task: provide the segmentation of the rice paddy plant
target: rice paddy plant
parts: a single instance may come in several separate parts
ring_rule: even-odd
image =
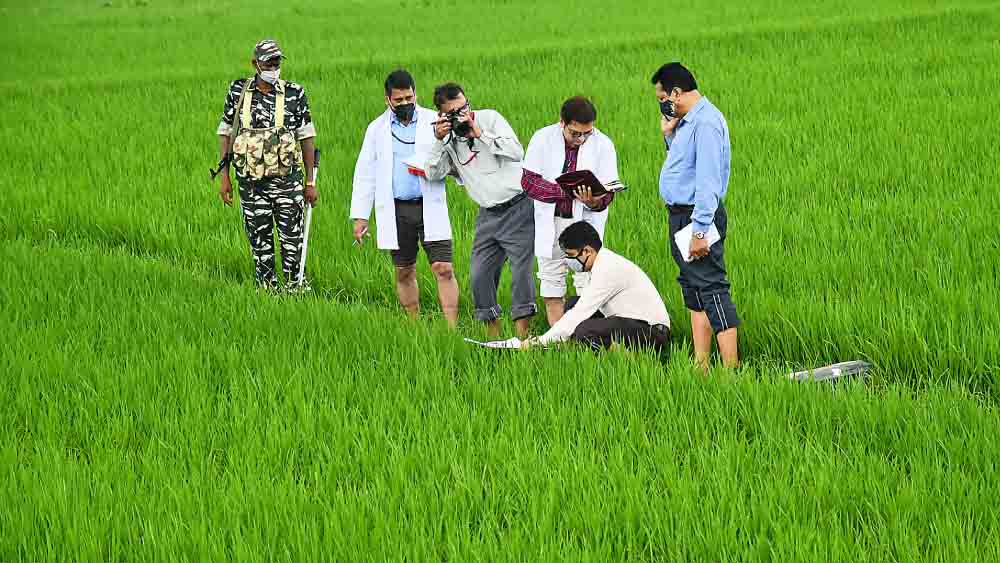
[[[482,3],[455,6],[426,1],[405,9],[390,3],[216,5],[139,1],[48,3],[0,7],[9,29],[2,143],[0,322],[6,337],[0,383],[0,559],[589,559],[770,559],[997,560],[996,375],[1000,359],[998,264],[995,82],[1000,8],[995,2],[742,3],[709,2],[663,21],[661,5]],[[382,111],[382,79],[397,65],[410,69],[425,107],[437,82],[458,80],[475,106],[500,109],[526,143],[533,131],[554,121],[565,97],[588,94],[599,108],[597,125],[616,142],[626,191],[611,208],[606,244],[641,265],[661,289],[674,322],[675,344],[666,361],[641,353],[592,354],[584,350],[498,355],[470,348],[438,318],[433,279],[420,261],[422,319],[405,321],[392,291],[392,262],[370,245],[352,248],[347,218],[353,165],[366,123]],[[216,159],[215,131],[227,82],[247,72],[252,44],[263,36],[277,36],[290,57],[283,75],[307,86],[324,156],[308,261],[315,295],[292,299],[257,293],[238,212],[222,207],[205,171]],[[699,377],[690,362],[689,329],[667,246],[666,217],[656,186],[663,155],[649,74],[667,60],[684,60],[730,124],[734,145],[727,261],[743,318],[744,369]],[[454,184],[449,194],[463,312],[460,335],[483,335],[471,318],[467,275],[475,208]],[[829,387],[785,381],[787,371],[857,357],[877,366],[870,380]],[[484,16],[508,25],[465,25]]]

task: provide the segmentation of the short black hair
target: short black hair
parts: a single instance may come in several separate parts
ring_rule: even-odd
[[[651,79],[652,84],[660,83],[662,88],[668,92],[675,88],[679,88],[682,92],[686,92],[698,89],[696,81],[692,73],[679,62],[671,62],[660,67],[653,75]]]
[[[595,122],[597,115],[597,110],[591,101],[585,97],[581,96],[576,96],[568,99],[563,103],[560,113],[561,118],[564,124],[568,124],[572,121],[582,124],[589,124]]]
[[[565,228],[559,237],[559,245],[564,251],[568,249],[579,251],[588,246],[592,247],[595,251],[599,251],[602,247],[600,236],[594,227],[590,224],[584,221],[578,221]]]
[[[386,97],[390,95],[393,89],[402,90],[411,89],[415,89],[415,83],[410,73],[403,69],[397,69],[390,73],[387,77],[384,84],[385,92]]]
[[[464,95],[464,89],[457,83],[453,82],[449,82],[438,86],[434,89],[433,101],[438,110],[448,101],[457,99],[459,95]]]

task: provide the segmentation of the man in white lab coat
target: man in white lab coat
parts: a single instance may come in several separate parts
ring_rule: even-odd
[[[541,282],[540,292],[545,303],[548,323],[552,327],[562,316],[565,303],[567,268],[564,262],[564,256],[557,242],[559,236],[568,225],[582,220],[591,224],[603,239],[609,207],[614,198],[614,193],[608,192],[599,197],[594,197],[589,188],[578,188],[576,196],[568,194],[554,181],[564,173],[588,170],[605,186],[619,181],[616,150],[610,138],[594,126],[598,113],[590,100],[578,95],[565,101],[560,111],[560,121],[539,130],[532,136],[523,163],[522,188],[534,201],[535,233],[534,251],[538,261],[538,276]],[[573,273],[573,280],[578,296],[586,287],[591,274],[585,272]]]
[[[355,240],[360,244],[368,231],[370,214],[374,206],[377,231],[377,247],[390,251],[396,270],[396,290],[401,304],[412,318],[419,314],[419,293],[416,277],[416,261],[419,243],[424,249],[437,282],[439,298],[444,316],[453,328],[458,320],[458,286],[452,263],[453,249],[444,180],[429,181],[421,170],[434,139],[434,123],[437,119],[436,112],[418,106],[413,78],[406,70],[397,70],[388,75],[384,85],[386,110],[368,126],[355,168],[351,209]]]

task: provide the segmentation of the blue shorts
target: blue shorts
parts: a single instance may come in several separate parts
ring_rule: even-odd
[[[724,247],[727,230],[727,216],[724,206],[720,203],[715,215],[714,222],[722,238],[711,246],[707,256],[687,262],[684,261],[674,241],[674,235],[690,223],[693,206],[674,206],[670,208],[669,225],[669,242],[672,255],[680,270],[677,280],[681,288],[686,307],[692,311],[705,313],[713,329],[717,333],[739,326],[741,322],[734,304],[730,296],[730,284],[727,276],[724,259]]]

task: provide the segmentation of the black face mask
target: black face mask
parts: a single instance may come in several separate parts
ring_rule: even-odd
[[[397,118],[402,121],[410,121],[413,117],[415,113],[415,103],[408,103],[406,104],[401,104],[394,107],[392,109]]]
[[[660,110],[662,115],[669,119],[672,119],[676,117],[676,110],[674,102],[669,100],[659,102]]]

